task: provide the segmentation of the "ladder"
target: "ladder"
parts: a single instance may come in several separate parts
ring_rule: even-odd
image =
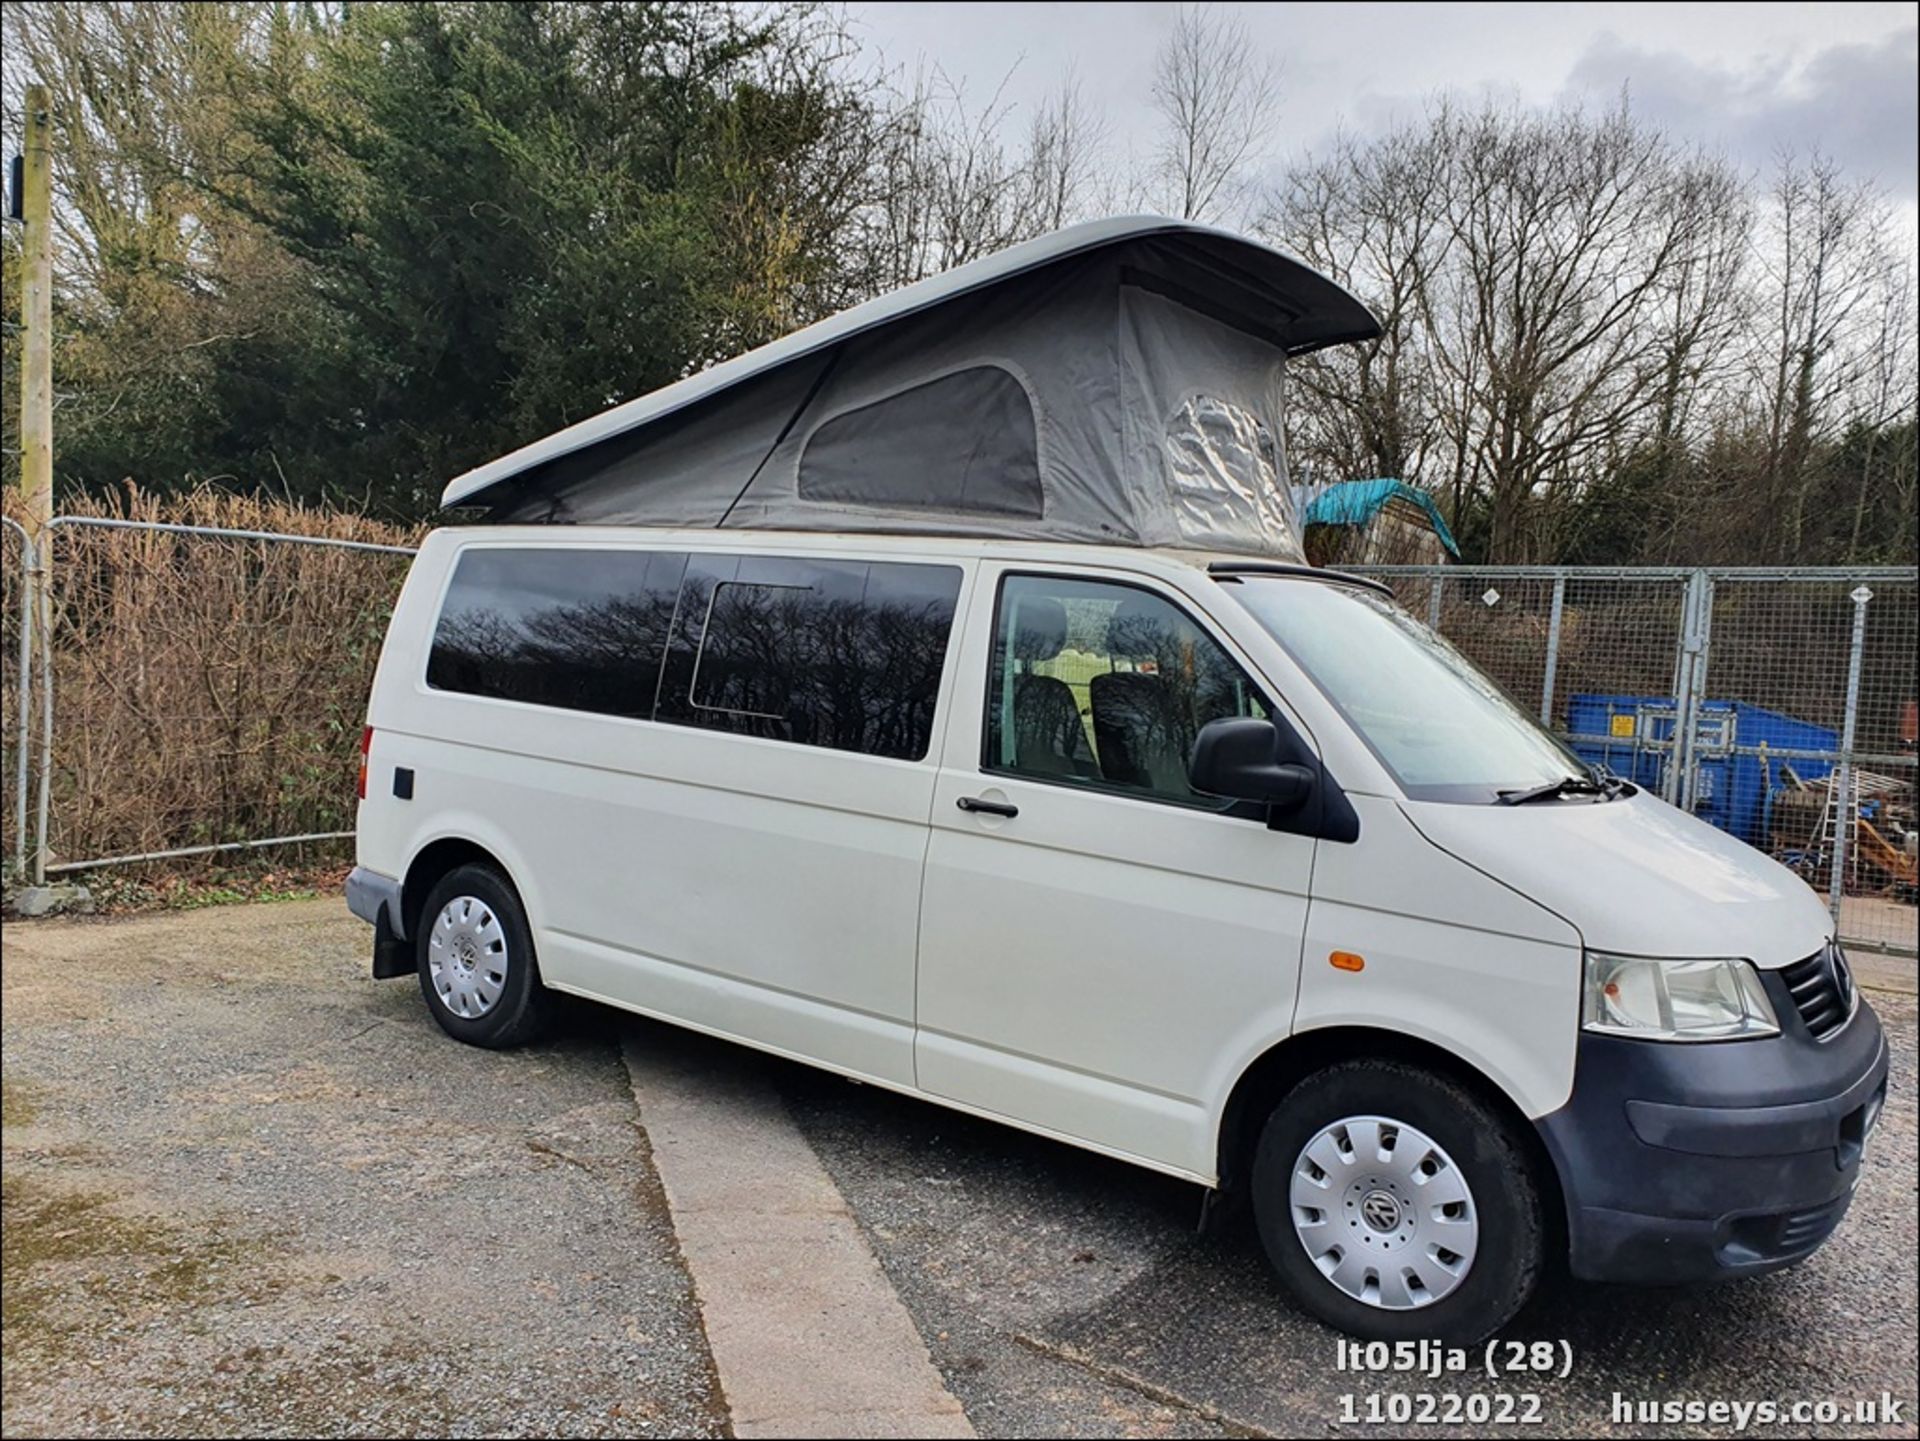
[[[1846,882],[1857,880],[1861,790],[1859,773],[1850,766],[1841,766],[1830,772],[1826,780],[1827,798],[1809,848],[1810,869],[1816,872],[1823,865],[1827,868],[1833,892],[1836,896],[1844,891]],[[1842,813],[1846,816],[1847,833],[1841,837]]]

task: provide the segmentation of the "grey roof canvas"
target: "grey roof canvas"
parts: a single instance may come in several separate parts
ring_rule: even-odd
[[[1299,558],[1298,531],[1287,496],[1281,422],[1285,357],[1378,334],[1375,320],[1348,292],[1282,253],[1222,230],[1140,216],[1073,226],[892,293],[564,430],[455,479],[442,503],[483,507],[491,520],[987,535],[1208,549]]]

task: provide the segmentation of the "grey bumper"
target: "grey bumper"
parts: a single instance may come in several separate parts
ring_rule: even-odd
[[[385,929],[396,939],[404,939],[402,896],[402,883],[398,880],[357,866],[348,876],[345,885],[345,896],[349,910],[356,916],[380,928],[384,915]]]

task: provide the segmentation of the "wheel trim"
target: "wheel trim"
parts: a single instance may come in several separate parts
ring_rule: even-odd
[[[428,935],[428,973],[436,996],[449,1013],[462,1019],[479,1019],[490,1011],[504,992],[511,961],[504,925],[494,908],[479,897],[464,894],[449,901],[438,913]]]
[[[1308,1140],[1295,1161],[1289,1184],[1289,1211],[1296,1234],[1308,1257],[1329,1283],[1354,1300],[1384,1310],[1414,1310],[1444,1299],[1465,1280],[1478,1250],[1479,1215],[1464,1175],[1443,1148],[1413,1125],[1383,1116],[1352,1116],[1330,1123]]]

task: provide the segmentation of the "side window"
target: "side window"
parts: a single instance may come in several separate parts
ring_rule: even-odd
[[[936,702],[962,574],[951,566],[825,561],[791,558],[700,556],[690,565],[656,715],[661,721],[890,758],[919,760],[929,751]]]
[[[1217,717],[1270,715],[1267,705],[1247,676],[1197,624],[1172,603],[1152,591],[1123,584],[1034,576],[1007,576],[1001,584],[988,690],[985,767],[989,770],[1128,792],[1159,800],[1218,807],[1224,803],[1192,790],[1186,767],[1198,729]]]
[[[663,654],[687,557],[674,553],[543,548],[515,549],[479,546],[460,554],[438,621],[427,665],[427,685],[440,690],[631,718],[650,718]]]

